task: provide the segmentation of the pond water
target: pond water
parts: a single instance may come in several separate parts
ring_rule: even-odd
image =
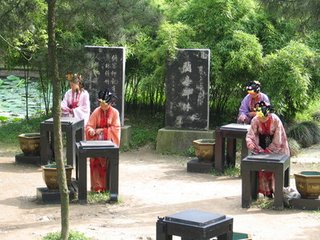
[[[6,117],[10,119],[17,118],[26,118],[26,94],[25,89],[24,80],[12,75],[8,76],[8,77],[0,79],[0,117],[2,116]],[[45,111],[45,106],[41,97],[40,93],[37,89],[36,85],[37,85],[35,80],[31,80],[33,81],[29,81],[28,106],[29,104],[28,111],[28,116],[30,117],[40,111]]]

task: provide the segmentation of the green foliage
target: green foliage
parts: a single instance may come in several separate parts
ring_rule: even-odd
[[[192,146],[191,146],[186,150],[185,154],[186,156],[193,157],[195,156],[195,148]]]
[[[310,28],[319,29],[320,2],[313,0],[305,0],[283,1],[265,0],[261,0],[262,3],[264,3],[270,13],[275,15],[279,18],[283,18],[288,21],[288,20],[292,19],[298,24],[300,29],[306,29]]]
[[[289,138],[292,138],[298,142],[300,146],[304,148],[309,147],[313,144],[313,133],[311,132],[310,131],[306,125],[299,123],[290,127],[287,134]]]
[[[129,114],[126,123],[126,125],[128,125],[132,126],[132,130],[131,139],[129,144],[131,148],[136,149],[134,148],[138,148],[147,144],[151,144],[155,146],[157,134],[158,130],[162,127],[163,119],[163,115],[157,115],[151,116],[147,114],[138,114],[140,115],[131,114],[130,116]]]
[[[264,87],[264,92],[266,92],[270,98],[272,104],[273,104],[278,115],[282,116],[287,122],[291,122],[295,117],[297,112],[304,110],[311,100],[308,93],[312,85],[310,81],[310,70],[309,66],[312,62],[314,54],[308,46],[299,42],[291,41],[286,47],[265,57],[264,71],[261,76],[261,82]]]
[[[0,143],[11,144],[18,144],[18,135],[22,133],[27,133],[40,132],[40,123],[46,119],[48,117],[42,116],[38,117],[35,117],[31,119],[27,120],[22,120],[11,122],[7,122],[7,123],[0,126]]]
[[[94,204],[97,203],[105,203],[110,197],[110,196],[109,192],[103,192],[99,193],[95,192],[89,192],[88,197],[88,203]]]
[[[320,102],[318,99],[314,99],[307,107],[298,113],[297,114],[295,120],[299,122],[306,121],[312,121],[310,120],[318,121],[320,120],[320,110],[319,112],[320,106]],[[317,117],[318,115],[319,117]]]
[[[68,240],[89,240],[93,239],[86,236],[82,233],[77,231],[70,231]],[[42,238],[42,240],[60,240],[61,238],[61,233],[59,232],[55,232],[53,233],[49,233]]]

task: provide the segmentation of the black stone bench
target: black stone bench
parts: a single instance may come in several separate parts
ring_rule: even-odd
[[[182,240],[208,240],[216,236],[218,240],[231,240],[233,233],[233,218],[227,217],[223,215],[195,210],[187,210],[171,215],[167,216],[163,218],[158,218],[156,225],[156,240],[171,240],[173,236],[180,236]]]

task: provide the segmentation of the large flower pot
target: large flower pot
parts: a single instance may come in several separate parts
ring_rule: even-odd
[[[200,161],[213,161],[214,159],[214,154],[215,140],[213,139],[199,139],[193,141],[193,146],[195,150],[195,153],[197,157]]]
[[[42,175],[46,185],[48,189],[59,189],[58,178],[58,174],[56,165],[49,164],[47,165],[42,166]],[[71,178],[73,166],[67,165],[65,167],[66,171],[67,185],[70,186],[71,184]]]
[[[296,187],[299,193],[301,194],[302,198],[312,199],[316,199],[319,197],[320,193],[320,172],[316,171],[303,171],[297,174],[294,174],[295,179]]]
[[[23,133],[25,134],[20,134],[18,137],[20,145],[20,148],[24,154],[30,156],[28,155],[39,156],[40,154],[40,133]]]

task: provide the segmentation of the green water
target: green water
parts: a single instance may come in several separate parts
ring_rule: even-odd
[[[0,116],[8,117],[9,119],[14,118],[26,118],[26,97],[25,86],[23,82],[20,78],[11,75],[6,78],[1,78],[0,83]],[[28,110],[28,115],[29,117],[40,111],[44,111],[44,105],[40,94],[36,87],[36,81],[29,81],[28,104],[29,105]]]
[[[320,176],[320,172],[316,171],[303,171],[299,173],[302,175],[311,176]]]

